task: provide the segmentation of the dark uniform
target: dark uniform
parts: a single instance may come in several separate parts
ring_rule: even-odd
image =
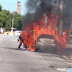
[[[20,34],[18,41],[20,41],[20,43],[18,47],[19,48],[20,48],[23,42],[24,42],[22,37],[21,36]]]

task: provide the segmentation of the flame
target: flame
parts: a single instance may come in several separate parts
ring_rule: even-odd
[[[22,31],[21,36],[23,37],[24,41],[23,45],[24,43],[24,48],[27,44],[29,46],[30,50],[31,51],[35,51],[35,45],[37,45],[37,38],[42,34],[46,35],[44,34],[49,35],[55,36],[54,37],[56,41],[56,45],[57,49],[56,52],[58,52],[62,50],[65,50],[66,49],[66,45],[68,40],[68,30],[65,30],[64,34],[60,34],[58,29],[57,26],[56,26],[59,20],[60,16],[56,14],[52,13],[51,15],[48,15],[48,24],[45,24],[45,17],[43,16],[40,20],[39,22],[33,23],[31,25],[27,25],[24,31]]]

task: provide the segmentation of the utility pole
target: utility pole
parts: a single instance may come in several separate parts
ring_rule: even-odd
[[[11,31],[13,34],[13,30],[14,20],[14,14],[13,12],[13,16],[12,23]]]
[[[60,33],[63,33],[63,21],[61,17],[60,19],[60,23],[59,27]],[[60,10],[62,16],[63,13],[63,0],[60,0]]]

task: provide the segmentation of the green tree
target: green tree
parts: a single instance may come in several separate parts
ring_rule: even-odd
[[[10,12],[6,10],[2,10],[0,13],[0,22],[1,26],[5,27],[6,30],[10,30],[11,26],[11,18],[12,20],[11,13]]]
[[[12,26],[12,23],[13,13],[10,13],[10,11],[4,10],[2,10],[2,6],[0,4],[0,27],[4,27],[6,30],[10,30]],[[22,24],[23,16],[19,14],[16,12],[14,12],[14,27],[19,30],[21,30],[22,26]]]
[[[23,16],[19,14],[16,12],[14,12],[14,26],[17,30],[21,30],[22,28],[22,24]]]

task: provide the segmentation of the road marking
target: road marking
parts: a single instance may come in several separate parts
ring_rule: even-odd
[[[68,70],[70,68],[58,68],[55,70],[62,72],[64,72]]]

